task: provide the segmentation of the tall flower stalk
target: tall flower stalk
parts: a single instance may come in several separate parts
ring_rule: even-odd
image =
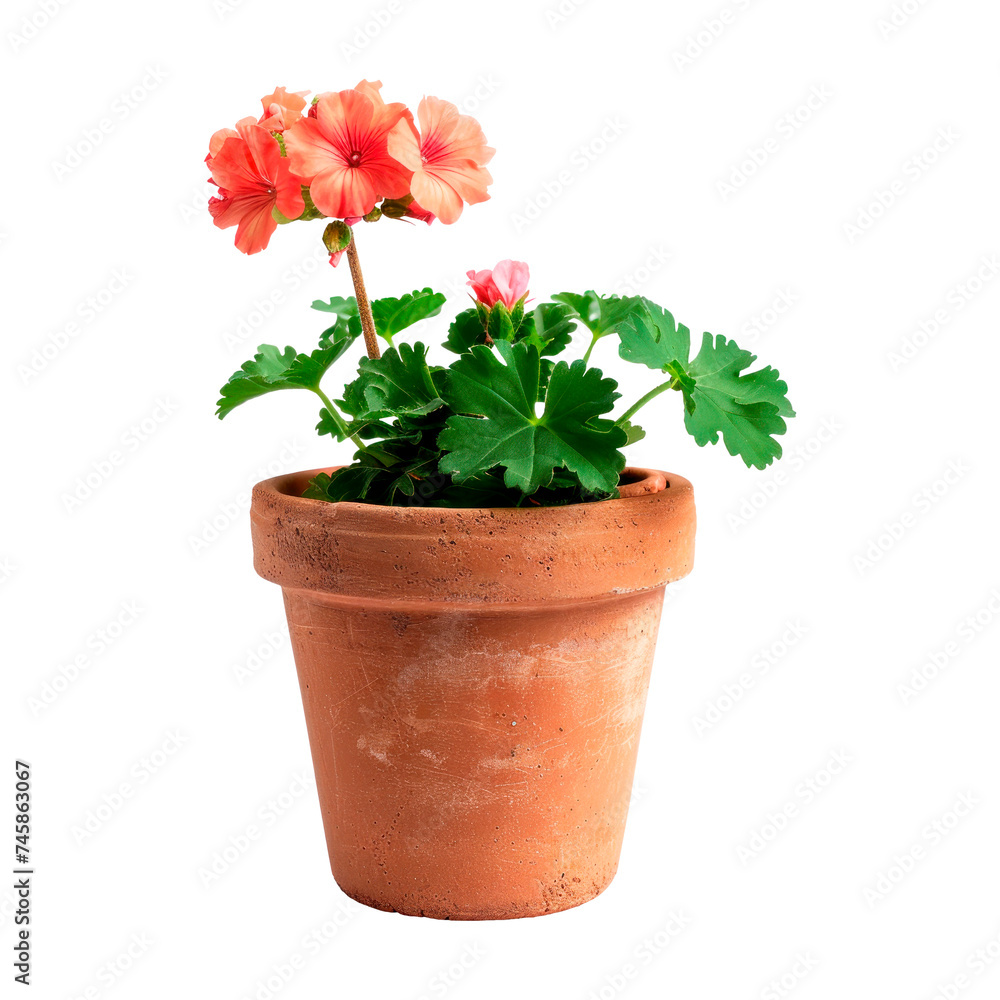
[[[366,290],[356,243],[356,236],[352,233],[351,239],[346,249],[350,270],[355,291],[355,295],[367,354],[370,359],[377,359],[381,356],[371,307]]]

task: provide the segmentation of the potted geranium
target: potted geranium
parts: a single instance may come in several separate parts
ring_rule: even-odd
[[[764,468],[782,453],[776,439],[793,413],[777,370],[747,371],[756,358],[722,335],[691,342],[689,329],[646,298],[564,292],[543,303],[528,301],[528,266],[510,260],[468,275],[474,301],[443,327],[445,355],[402,339],[414,324],[441,313],[446,298],[428,288],[368,302],[358,257],[356,230],[383,217],[455,223],[464,206],[488,199],[490,149],[478,124],[444,100],[424,98],[415,117],[401,104],[383,102],[380,83],[360,82],[355,88],[312,97],[280,88],[263,100],[263,114],[213,135],[207,162],[220,193],[209,206],[218,227],[237,225],[236,246],[249,254],[263,249],[280,223],[325,218],[323,238],[334,265],[347,253],[356,295],[312,303],[326,318],[314,350],[264,345],[222,388],[219,417],[250,399],[278,390],[303,389],[318,396],[318,432],[352,448],[339,465],[271,479],[255,487],[251,514],[256,570],[283,588],[334,877],[349,896],[380,909],[463,920],[551,913],[587,901],[608,885],[617,867],[664,587],[691,569],[696,515],[690,482],[672,473],[626,467],[623,449],[642,435],[636,412],[668,389],[681,393],[685,427],[700,445],[720,440],[749,466]],[[589,363],[593,345],[603,337],[617,337],[621,358],[657,373],[644,397],[617,409],[617,383]],[[344,357],[353,365],[363,342],[366,356],[341,392],[323,388],[331,366]],[[566,361],[581,336],[586,353]]]

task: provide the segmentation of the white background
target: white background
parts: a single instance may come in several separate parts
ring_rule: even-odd
[[[46,997],[473,997],[902,998],[997,996],[1000,964],[977,964],[976,950],[1000,956],[997,490],[997,268],[997,112],[999,8],[986,0],[907,0],[892,24],[893,0],[644,3],[632,0],[481,5],[452,0],[349,2],[17,0],[3,8],[4,180],[0,225],[7,359],[2,369],[6,481],[3,493],[4,759],[29,758],[34,772],[34,995]],[[376,297],[430,284],[452,294],[447,317],[462,307],[464,272],[510,257],[530,262],[535,297],[563,290],[642,291],[696,329],[728,334],[782,369],[796,407],[783,461],[762,474],[684,434],[679,396],[661,397],[643,415],[649,433],[629,459],[692,478],[700,512],[695,573],[668,595],[621,867],[608,892],[582,908],[540,919],[478,924],[421,920],[350,907],[330,876],[279,591],[252,574],[246,488],[265,474],[343,461],[349,452],[313,435],[317,407],[307,394],[278,393],[216,421],[217,388],[262,340],[309,349],[324,324],[310,300],[350,292],[348,271],[316,261],[319,223],[281,228],[266,251],[247,259],[209,222],[204,157],[211,132],[251,113],[273,87],[337,89],[381,77],[388,99],[452,98],[477,116],[495,148],[493,198],[448,228],[381,223],[360,232],[369,288]],[[593,358],[622,381],[626,404],[654,383],[602,341]],[[215,882],[198,876],[253,824],[262,834]],[[11,890],[0,888],[5,979],[10,976]],[[654,940],[674,912],[686,926],[662,948]],[[916,673],[933,678],[912,698],[899,689]],[[73,491],[97,469],[97,488],[79,504]],[[100,465],[116,450],[124,460],[103,476]],[[926,662],[952,643],[943,669]]]

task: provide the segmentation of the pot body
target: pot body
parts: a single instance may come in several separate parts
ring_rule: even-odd
[[[251,512],[256,570],[283,588],[333,874],[348,896],[379,909],[451,919],[497,919],[555,912],[585,902],[606,888],[617,869],[665,584],[688,573],[693,558],[694,508],[691,484],[677,476],[628,469],[623,499],[568,507],[525,509],[389,508],[301,499],[301,492],[313,472],[271,479],[255,488]]]

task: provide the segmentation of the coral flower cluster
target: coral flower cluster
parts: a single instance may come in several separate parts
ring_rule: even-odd
[[[222,129],[212,136],[206,161],[219,194],[208,202],[215,223],[219,228],[237,227],[235,246],[248,255],[264,250],[278,224],[298,219],[333,218],[352,225],[363,218],[373,220],[383,216],[449,224],[458,220],[465,205],[486,201],[492,178],[486,167],[494,153],[477,122],[450,103],[433,96],[421,99],[415,116],[402,104],[383,101],[380,82],[362,81],[354,89],[322,93],[308,100],[308,92],[288,92],[282,86],[262,99],[262,115],[241,119],[234,129]]]

